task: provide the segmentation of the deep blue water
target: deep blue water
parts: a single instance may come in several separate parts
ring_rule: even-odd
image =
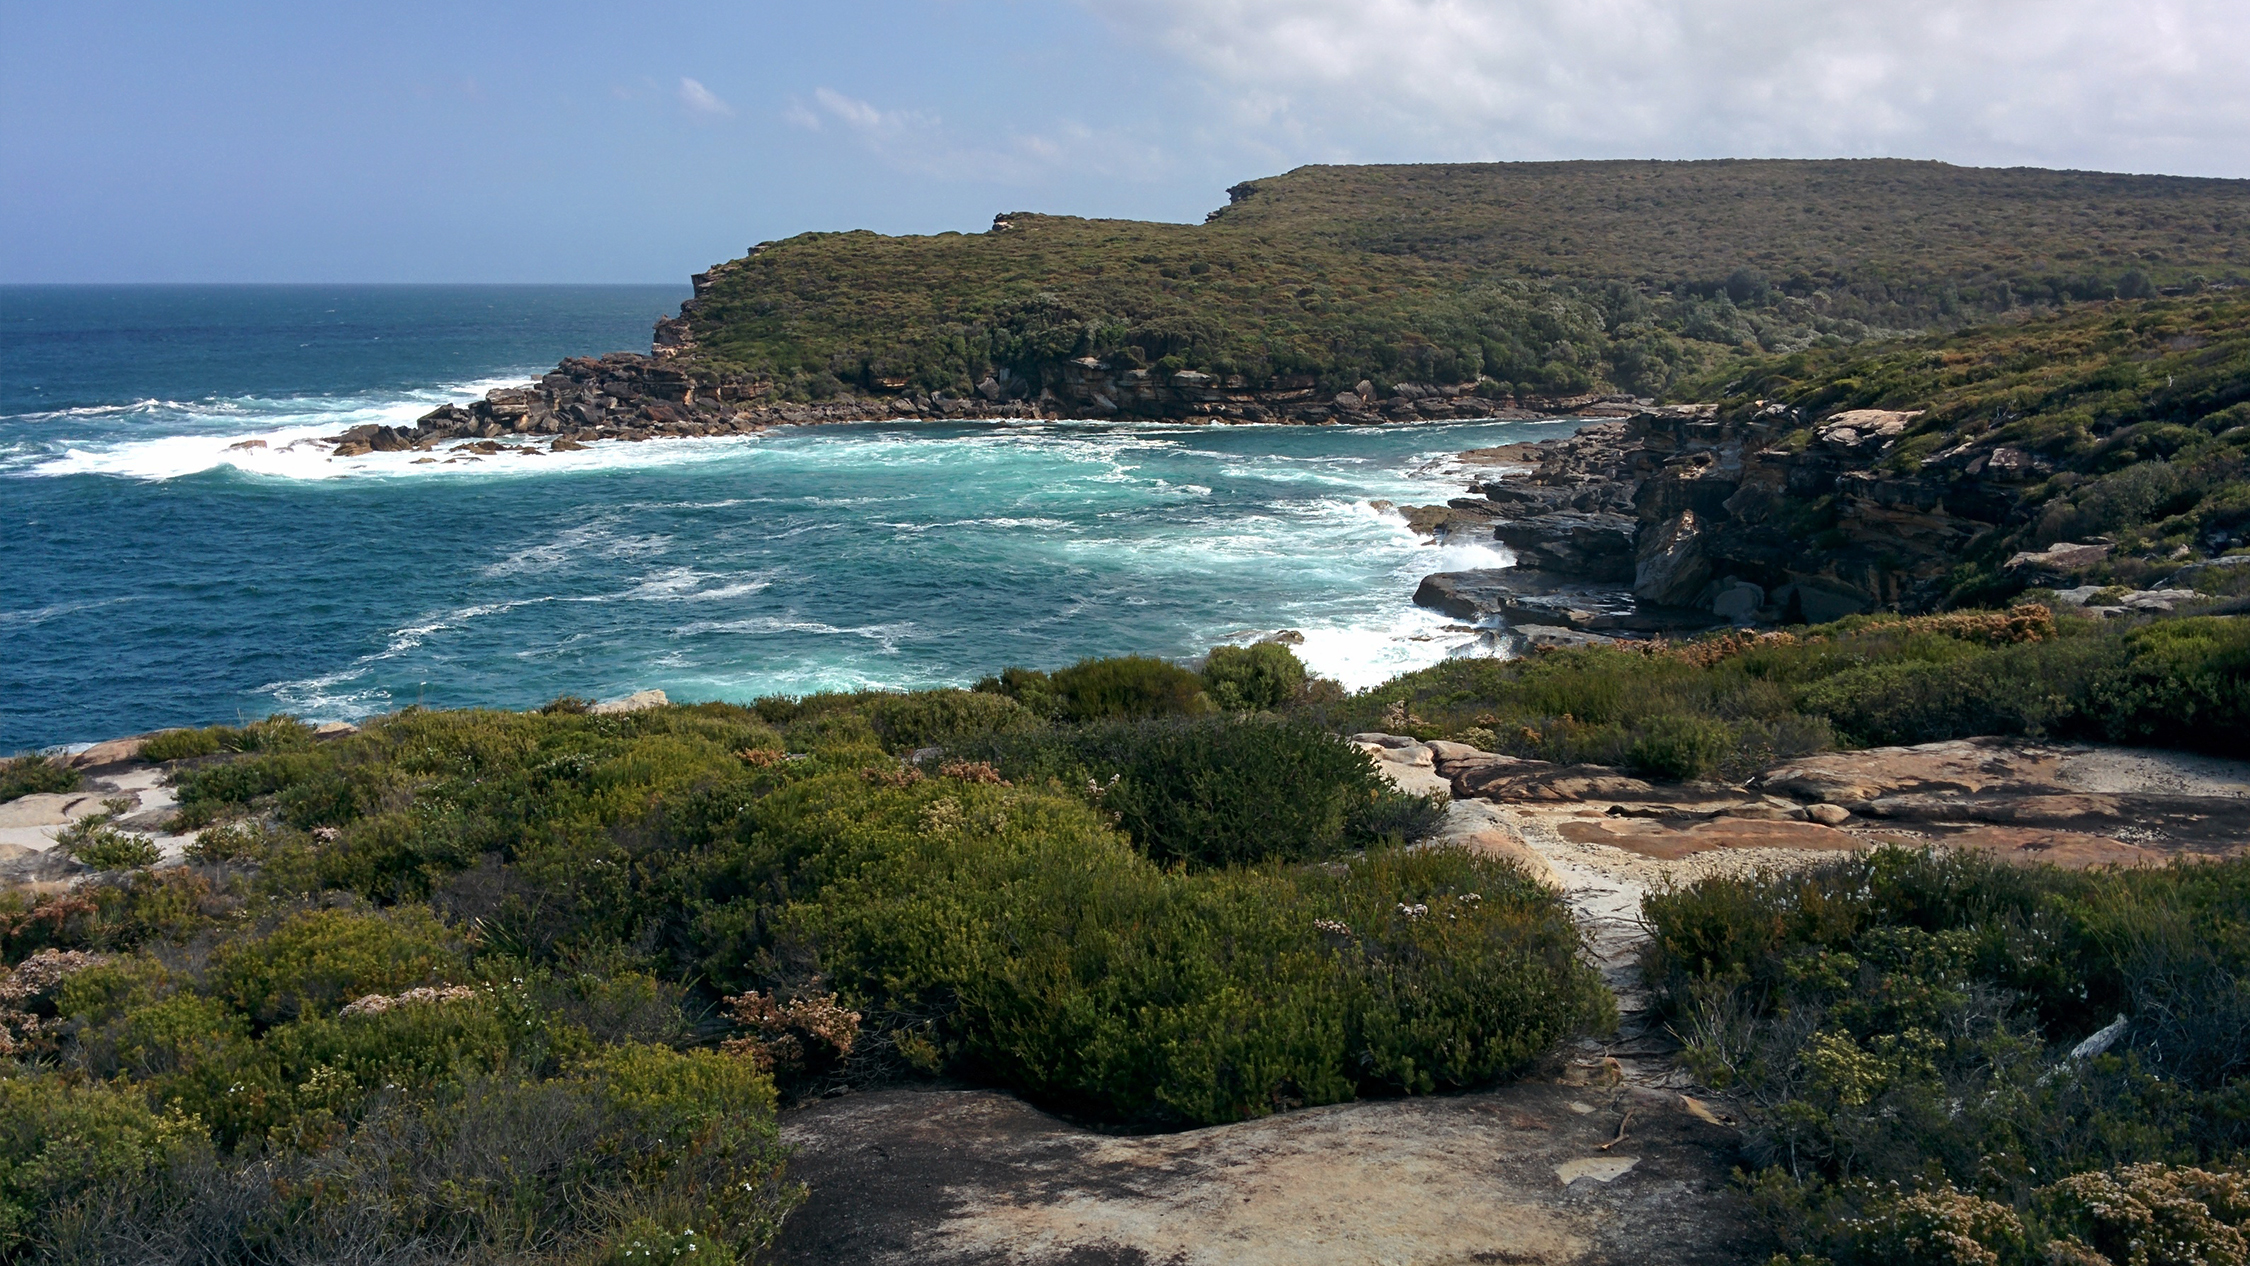
[[[1496,550],[1435,551],[1369,500],[1428,501],[1458,494],[1467,476],[1445,459],[1464,448],[1567,432],[1573,423],[1457,423],[1381,428],[1214,427],[1097,423],[890,423],[775,431],[758,437],[598,445],[583,453],[414,466],[409,453],[336,460],[290,441],[370,421],[408,421],[440,402],[533,376],[565,355],[647,347],[649,325],[686,295],[671,287],[0,287],[0,751],[288,711],[314,719],[352,718],[412,704],[530,706],[566,692],[600,698],[656,686],[683,700],[837,688],[965,683],[1009,663],[1055,666],[1092,653],[1198,654],[1216,642],[1296,627],[1308,664],[1357,687],[1480,645],[1408,601],[1417,578],[1432,569],[1504,562]]]

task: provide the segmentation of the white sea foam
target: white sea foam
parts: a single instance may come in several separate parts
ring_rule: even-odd
[[[1444,617],[1410,606],[1390,621],[1337,627],[1301,627],[1304,642],[1295,649],[1310,671],[1334,679],[1352,691],[1368,689],[1402,673],[1428,667],[1465,654],[1489,655],[1496,652],[1483,634],[1447,632]]]
[[[409,426],[439,403],[477,398],[490,388],[523,383],[525,374],[514,374],[379,397],[297,397],[269,400],[248,397],[184,402],[149,399],[126,405],[79,408],[13,416],[5,421],[32,425],[11,427],[17,461],[30,461],[24,473],[46,476],[89,474],[147,480],[173,479],[222,467],[293,479],[333,478],[388,464],[330,460],[326,448],[309,442],[362,424]],[[85,434],[77,425],[90,422],[120,424]],[[146,435],[151,427],[165,427],[167,434]],[[43,434],[52,429],[66,432],[50,439]]]
[[[1195,442],[1206,428],[1052,422],[965,430],[958,425],[783,429],[753,437],[614,444],[550,458],[492,458],[477,467],[400,466],[410,455],[378,454],[341,463],[351,473],[472,477],[729,461],[749,483],[740,497],[708,495],[596,503],[559,531],[550,520],[535,540],[497,540],[483,580],[548,590],[546,597],[437,610],[398,626],[378,650],[337,672],[265,688],[279,702],[310,714],[353,715],[412,700],[391,697],[412,669],[373,670],[386,657],[443,664],[465,653],[505,653],[511,661],[622,665],[616,689],[661,686],[680,698],[735,698],[778,691],[961,684],[953,674],[991,664],[938,665],[914,622],[853,622],[848,589],[808,596],[777,587],[793,569],[728,567],[735,558],[768,557],[777,543],[810,533],[845,533],[818,567],[867,568],[883,548],[959,550],[939,534],[990,533],[1021,576],[1053,575],[1058,588],[1049,614],[1018,614],[1014,627],[1052,646],[1078,643],[1078,628],[1142,629],[1185,652],[1236,636],[1246,622],[1302,633],[1298,653],[1313,670],[1356,689],[1457,656],[1498,653],[1492,636],[1410,604],[1416,581],[1426,572],[1512,566],[1512,555],[1496,541],[1457,541],[1434,547],[1371,498],[1415,505],[1459,495],[1483,471],[1409,455],[1352,454],[1291,439],[1281,452],[1242,453]],[[682,605],[682,619],[656,627],[592,618],[564,635],[549,616],[445,646],[467,624],[534,601]],[[678,515],[758,507],[723,516],[718,534]],[[1212,595],[1211,625],[1191,628],[1197,593]],[[474,652],[500,634],[507,651]]]
[[[841,637],[858,637],[876,642],[883,654],[898,654],[898,643],[910,635],[916,627],[911,621],[853,627],[832,625],[825,622],[788,616],[759,616],[732,620],[691,622],[672,631],[678,636],[689,637],[714,633],[745,635],[804,634]]]
[[[551,537],[509,552],[505,558],[482,569],[481,575],[491,580],[519,573],[548,571],[570,559],[582,555],[609,560],[660,555],[669,547],[671,537],[659,534],[621,532],[621,516],[606,513],[587,523],[565,529]]]
[[[687,567],[666,568],[645,578],[631,589],[607,596],[604,600],[667,602],[706,602],[746,596],[771,588],[776,571],[753,574],[746,578],[740,573],[725,574],[701,571]],[[724,581],[713,588],[709,583],[713,581]]]
[[[29,627],[44,623],[51,619],[78,612],[137,600],[132,596],[114,597],[53,604],[38,608],[15,611],[0,612],[0,626],[19,625]]]

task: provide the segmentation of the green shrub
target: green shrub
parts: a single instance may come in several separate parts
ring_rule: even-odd
[[[144,1097],[129,1087],[90,1083],[16,1068],[0,1074],[0,1253],[17,1261],[59,1209],[106,1190],[130,1190],[180,1149],[199,1139],[199,1125],[189,1117],[152,1111]]]
[[[1742,1106],[1750,1155],[1765,1169],[1754,1185],[1788,1237],[1844,1262],[1895,1260],[1903,1242],[1955,1218],[1970,1242],[2027,1266],[2055,1223],[2033,1190],[2071,1175],[2159,1161],[2224,1162],[2250,1142],[2250,1056],[2240,1037],[2250,1026],[2250,859],[2104,873],[2025,868],[1974,855],[1883,850],[1798,873],[1710,879],[1648,897],[1643,908],[1655,934],[1643,966],[1698,1075]],[[2105,1053],[2078,1061],[2071,1048],[2122,1015],[2123,1033]],[[1927,1190],[1901,1205],[1900,1190]],[[2008,1241],[2008,1224],[2030,1238]]]
[[[733,1266],[737,1259],[727,1242],[697,1235],[693,1227],[668,1228],[651,1219],[637,1220],[615,1233],[610,1242],[609,1251],[600,1260],[602,1266],[641,1266],[645,1264],[688,1263],[694,1266]]]
[[[804,713],[783,727],[782,740],[791,751],[836,752],[863,749],[881,750],[881,738],[868,717],[857,711],[830,710]]]
[[[1072,722],[1145,719],[1177,715],[1188,715],[1209,710],[1210,703],[1202,694],[1202,681],[1196,674],[1163,660],[1140,655],[1101,659],[1087,659],[1052,674],[1050,680],[1060,719]]]
[[[136,869],[154,865],[161,857],[158,846],[147,837],[134,835],[103,825],[88,827],[82,825],[65,834],[72,836],[66,840],[58,837],[58,847],[68,855],[97,870],[108,871]]]
[[[424,907],[406,906],[387,913],[361,913],[345,910],[318,910],[292,915],[265,936],[229,942],[213,954],[212,971],[215,991],[262,1025],[303,1016],[327,1015],[363,994],[394,993],[409,987],[447,983],[464,973],[458,938]]]
[[[237,728],[225,726],[164,730],[146,739],[141,748],[141,758],[155,762],[167,762],[224,753],[284,751],[309,747],[315,742],[312,728],[296,718],[284,714]]]
[[[58,1260],[264,1261],[421,1260],[432,1244],[443,1244],[448,1261],[603,1260],[640,1227],[671,1227],[702,1242],[693,1260],[743,1260],[766,1248],[802,1192],[785,1180],[772,1119],[770,1085],[746,1065],[728,1080],[732,1101],[652,1116],[618,1096],[607,1067],[540,1081],[484,1077],[428,1095],[379,1095],[355,1127],[310,1146],[235,1158],[192,1143],[157,1139],[126,1148],[109,1171],[61,1188],[36,1205],[36,1248]],[[0,1098],[0,1130],[37,1128],[60,1114],[31,1114]],[[89,1093],[55,1088],[63,1101]],[[665,1050],[659,1060],[696,1060]]]
[[[2102,736],[2118,742],[2187,747],[2239,756],[2250,727],[2250,620],[2208,617],[2159,622],[2125,636],[2123,661],[2092,686],[2087,710]]]
[[[1878,663],[1837,673],[1804,692],[1804,708],[1829,718],[1841,734],[1861,745],[1913,744],[1974,735],[2063,736],[2083,731],[2100,705],[2091,698],[2095,684],[2119,657],[2119,643],[2109,638],[2081,638],[2001,648],[1971,657]]]
[[[1303,690],[1307,675],[1304,666],[1287,646],[1277,643],[1259,643],[1248,647],[1220,646],[1211,651],[1202,674],[1205,691],[1218,707],[1231,711],[1247,711],[1279,708],[1294,699]]]
[[[873,729],[890,752],[904,752],[993,733],[1014,733],[1039,728],[1042,719],[1008,695],[992,692],[933,690],[878,697],[866,707]]]
[[[1105,1120],[1154,1125],[1216,1122],[1365,1093],[1429,1090],[1476,1083],[1521,1068],[1566,1033],[1605,1022],[1606,993],[1578,957],[1578,932],[1552,894],[1507,865],[1450,850],[1380,851],[1331,869],[1260,868],[1167,873],[1123,844],[1083,803],[1052,793],[942,778],[887,789],[841,773],[786,787],[755,806],[746,838],[754,869],[727,873],[717,890],[789,894],[771,906],[706,897],[693,936],[709,948],[704,969],[723,989],[803,989],[820,979],[864,1017],[858,1049],[923,1052],[921,1058]]]
[[[27,753],[0,763],[0,804],[33,794],[70,792],[77,789],[82,780],[78,771],[61,762],[40,754]]]
[[[1436,814],[1392,788],[1362,751],[1306,721],[1213,717],[1113,723],[991,738],[959,748],[963,755],[994,761],[1006,776],[1021,781],[1055,780],[1085,791],[1149,857],[1204,865],[1326,858],[1394,832],[1417,839],[1436,829]]]
[[[1037,670],[1019,667],[1008,667],[998,674],[980,679],[973,688],[973,693],[1001,695],[1015,700],[1027,711],[1040,718],[1053,718],[1059,714],[1060,704],[1050,675]]]
[[[1550,761],[1632,765],[1658,777],[1746,777],[1775,762],[1842,742],[1848,745],[1910,744],[1986,735],[2102,740],[2230,751],[2250,714],[2250,622],[2229,618],[2166,619],[2132,630],[2056,618],[2037,606],[2004,612],[1960,612],[1928,617],[1862,616],[1794,632],[1731,632],[1676,645],[1561,650],[1515,660],[1458,660],[1406,675],[1336,705],[1300,704],[1298,710],[1338,730],[1404,729],[1424,738],[1455,737],[1514,755]]]
[[[1660,716],[1649,719],[1628,750],[1626,763],[1638,772],[1657,779],[1684,781],[1706,778],[1718,770],[1735,744],[1735,731],[1724,723],[1691,716]]]
[[[56,846],[59,851],[95,869],[109,871],[138,869],[152,865],[161,857],[157,845],[146,837],[123,832],[110,824],[133,802],[121,798],[105,801],[103,811],[85,816],[56,835]]]
[[[160,763],[211,755],[222,751],[222,736],[234,733],[224,727],[210,727],[205,729],[185,728],[165,730],[151,736],[142,743],[141,754],[144,759]]]
[[[655,1229],[717,1257],[755,1255],[795,1197],[782,1176],[765,1055],[799,1094],[889,1077],[946,1073],[1005,1085],[1100,1120],[1157,1126],[1212,1122],[1364,1094],[1439,1091],[1512,1074],[1610,1013],[1566,908],[1511,867],[1448,850],[1405,852],[1381,841],[1424,831],[1438,810],[1390,791],[1359,752],[1304,720],[1175,717],[1058,729],[997,696],[928,691],[916,696],[825,695],[752,710],[713,705],[616,715],[408,711],[331,742],[226,752],[174,767],[182,801],[207,817],[189,867],[124,874],[62,894],[0,894],[0,950],[13,958],[47,947],[105,951],[33,1001],[43,1021],[15,1031],[52,1084],[118,1086],[117,1104],[165,1104],[185,1124],[154,1148],[145,1114],[111,1131],[140,1150],[22,1193],[23,1255],[83,1260],[216,1254],[227,1260],[379,1259],[435,1242],[466,1258],[597,1260]],[[703,1040],[749,991],[787,1008],[817,1000],[860,1013],[858,1040],[826,1059],[780,1060],[768,1041],[685,1055],[664,1044]],[[913,771],[879,749],[943,735],[952,759]],[[977,743],[1021,754],[1030,786],[963,757]],[[1151,860],[1113,827],[1126,817],[1178,866]],[[1323,858],[1366,845],[1368,853],[1322,867],[1230,858]],[[32,1140],[45,1119],[0,1122]],[[779,725],[811,751],[787,758]]]

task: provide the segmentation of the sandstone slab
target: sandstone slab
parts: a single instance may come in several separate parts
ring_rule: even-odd
[[[1673,860],[1713,849],[1754,849],[1848,851],[1868,847],[1871,842],[1855,834],[1815,822],[1724,817],[1689,822],[1608,816],[1559,821],[1554,828],[1566,839],[1579,843],[1605,844],[1656,859]]]
[[[894,1089],[827,1100],[784,1115],[783,1137],[800,1149],[791,1167],[811,1196],[785,1226],[775,1255],[781,1263],[1053,1266],[1176,1263],[1180,1266],[1444,1266],[1478,1261],[1560,1266],[1662,1262],[1699,1266],[1764,1260],[1766,1252],[1728,1181],[1736,1136],[1684,1110],[1677,1094],[1521,1084],[1481,1093],[1336,1105],[1180,1134],[1118,1137],[1080,1129],[994,1091]],[[1628,1107],[1633,1110],[1628,1156],[1605,1153]]]

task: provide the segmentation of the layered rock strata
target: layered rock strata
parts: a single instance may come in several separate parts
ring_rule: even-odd
[[[2051,471],[2043,458],[1988,440],[1964,444],[1910,463],[1885,463],[1915,414],[1859,409],[1816,418],[1774,404],[1742,416],[1721,417],[1714,406],[1646,407],[1623,419],[1594,424],[1567,438],[1462,455],[1495,471],[1443,507],[1406,507],[1408,522],[1438,538],[1491,540],[1507,546],[1538,580],[1457,572],[1430,577],[1417,601],[1460,616],[1503,614],[1516,621],[1528,597],[1576,585],[1566,613],[1540,612],[1544,621],[1590,631],[1633,632],[1716,623],[1818,623],[1877,609],[1930,610],[1945,604],[1948,579],[1961,563],[2025,525],[2024,491]],[[2001,570],[2020,585],[2063,588],[2107,556],[2106,543],[2063,542],[2010,556]],[[2185,588],[2113,592],[2082,586],[2068,591],[2090,608],[2167,612],[2195,599]],[[1628,593],[1638,620],[1620,624],[1616,607]],[[1591,587],[1612,586],[1608,601],[1590,601]]]
[[[1185,370],[1169,374],[1088,358],[1066,362],[1040,383],[998,369],[966,394],[914,391],[903,380],[878,382],[876,391],[810,402],[785,399],[768,378],[712,372],[695,364],[676,318],[660,323],[654,356],[624,353],[568,358],[533,384],[491,390],[481,399],[439,406],[409,428],[367,424],[328,438],[339,457],[390,451],[428,451],[443,443],[544,441],[552,450],[604,440],[639,440],[755,433],[775,426],[918,419],[1132,418],[1217,423],[1376,424],[1483,418],[1623,415],[1639,406],[1631,397],[1592,395],[1553,399],[1479,395],[1476,384],[1398,383],[1383,394],[1365,380],[1350,391],[1320,397],[1311,378],[1282,377],[1257,384]]]

